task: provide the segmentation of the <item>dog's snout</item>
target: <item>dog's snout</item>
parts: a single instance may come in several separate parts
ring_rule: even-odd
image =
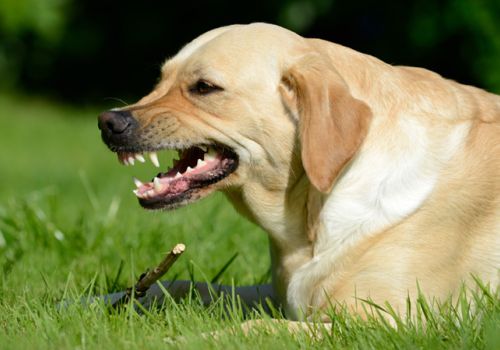
[[[134,120],[130,112],[126,111],[108,111],[101,114],[98,119],[98,125],[99,129],[106,133],[113,134],[122,134],[129,128],[133,125]]]

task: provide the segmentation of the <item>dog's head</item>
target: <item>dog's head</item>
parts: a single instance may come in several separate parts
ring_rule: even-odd
[[[350,95],[349,90],[327,55],[296,34],[272,25],[254,24],[220,28],[204,34],[186,46],[175,56],[164,64],[160,81],[152,92],[133,105],[103,113],[98,120],[104,141],[123,163],[133,163],[135,159],[143,161],[143,154],[148,153],[156,164],[156,152],[167,149],[177,149],[180,158],[171,169],[164,169],[150,183],[137,183],[136,194],[142,206],[149,208],[173,208],[189,203],[220,189],[234,189],[255,186],[270,192],[285,191],[306,174],[311,183],[322,192],[329,192],[337,176],[356,152],[367,130],[370,111],[366,105]]]

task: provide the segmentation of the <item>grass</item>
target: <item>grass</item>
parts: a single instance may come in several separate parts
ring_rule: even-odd
[[[86,307],[75,303],[60,311],[55,306],[58,301],[120,290],[132,284],[145,268],[157,263],[165,252],[178,242],[186,243],[188,249],[165,278],[211,280],[236,253],[237,257],[218,279],[223,283],[239,285],[269,281],[267,243],[266,235],[258,228],[239,217],[220,194],[173,212],[146,212],[139,208],[132,193],[132,174],[147,180],[155,171],[151,164],[128,168],[122,167],[101,142],[96,126],[97,109],[76,110],[39,101],[0,95],[0,177],[2,181],[0,188],[0,349],[90,349],[239,348],[365,348],[398,349],[403,348],[500,349],[500,298],[486,288],[473,296],[476,305],[473,309],[463,298],[457,306],[444,304],[438,312],[431,311],[424,299],[420,299],[414,321],[405,322],[396,318],[397,327],[390,326],[376,317],[363,321],[339,311],[332,315],[334,329],[319,340],[302,333],[292,336],[278,325],[276,333],[257,331],[248,336],[226,334],[215,340],[206,340],[199,334],[236,325],[244,320],[236,304],[227,313],[220,303],[205,309],[195,296],[177,304],[170,302],[161,310],[153,310],[140,317],[129,309],[121,313],[109,313],[101,303]],[[380,313],[391,312],[389,306],[381,306]],[[186,343],[175,342],[182,335]],[[251,318],[266,318],[256,313]],[[165,164],[169,155],[160,160]]]

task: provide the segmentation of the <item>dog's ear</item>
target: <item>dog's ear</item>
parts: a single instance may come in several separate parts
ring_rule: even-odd
[[[337,177],[357,151],[366,135],[372,115],[371,109],[363,102],[352,96],[347,85],[325,56],[313,54],[301,59],[299,63],[292,66],[283,76],[283,83],[280,89],[285,104],[294,104],[298,115],[299,137],[301,145],[302,162],[307,175],[312,184],[320,191],[324,193],[330,192]]]

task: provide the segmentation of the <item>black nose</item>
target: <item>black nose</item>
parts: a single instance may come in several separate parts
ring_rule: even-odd
[[[101,114],[98,119],[98,126],[100,130],[104,133],[111,135],[115,135],[122,134],[134,124],[135,120],[132,116],[130,112],[126,111],[108,111]]]
[[[128,148],[137,141],[137,132],[139,128],[139,122],[132,116],[131,112],[123,110],[118,110],[116,111],[110,111],[102,113],[98,118],[98,126],[101,131],[101,136],[104,142],[113,150]]]

